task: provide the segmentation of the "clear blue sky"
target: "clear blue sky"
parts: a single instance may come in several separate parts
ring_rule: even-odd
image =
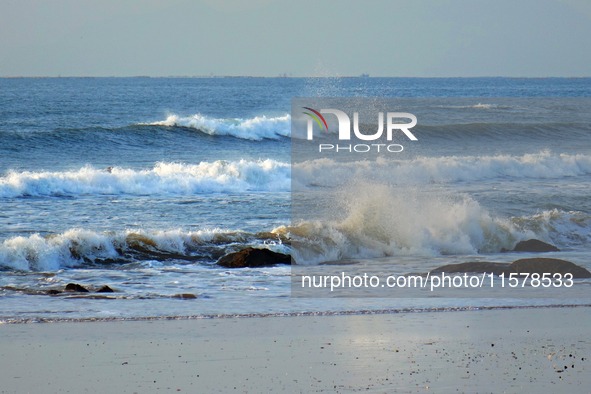
[[[464,76],[591,76],[591,0],[368,0],[364,1],[324,0],[0,0],[0,76],[102,76],[237,75],[274,76],[285,73],[295,76],[342,76],[368,73],[373,76]]]

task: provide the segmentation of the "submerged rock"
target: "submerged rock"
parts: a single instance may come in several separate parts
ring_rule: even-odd
[[[197,299],[197,297],[195,294],[189,293],[183,293],[179,294],[176,294],[170,297],[173,297],[171,298],[186,299]]]
[[[154,259],[160,261],[174,260],[195,261],[202,259],[202,257],[183,254],[170,251],[160,250],[155,240],[143,235],[133,233],[126,236],[127,249],[118,249],[118,253],[124,257],[133,259],[146,260]]]
[[[555,246],[536,239],[529,239],[531,240],[522,241],[517,243],[512,251],[517,252],[550,252],[559,251],[559,249]]]
[[[267,249],[260,249],[249,247],[233,253],[230,253],[221,257],[216,263],[222,267],[231,268],[259,267],[269,266],[279,264],[284,264],[291,265],[291,256],[284,254],[271,251]]]
[[[445,265],[432,270],[431,273],[439,273],[443,272],[452,274],[457,273],[492,273],[496,275],[516,273],[527,273],[531,274],[536,273],[542,275],[545,273],[552,274],[572,274],[574,279],[591,278],[591,272],[584,268],[571,262],[559,259],[545,258],[528,258],[514,261],[513,263],[477,262],[471,262]]]
[[[521,273],[537,273],[541,274],[546,273],[554,274],[558,273],[563,275],[569,273],[573,275],[573,278],[591,278],[591,273],[586,269],[568,261],[558,259],[546,258],[528,258],[526,259],[521,259],[514,262],[510,265],[512,272]]]
[[[95,290],[91,285],[90,289],[76,283],[69,283],[64,287],[64,292],[95,293],[112,293],[115,291],[106,284]],[[59,290],[52,289],[47,291],[46,294],[55,295],[63,293]]]
[[[82,292],[87,293],[90,291],[81,285],[74,283],[68,283],[65,288],[65,291],[76,292]]]

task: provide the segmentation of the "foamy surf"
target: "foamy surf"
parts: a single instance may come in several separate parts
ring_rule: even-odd
[[[0,198],[9,198],[29,196],[70,196],[96,194],[113,195],[189,195],[203,193],[232,192],[290,192],[292,167],[289,163],[270,159],[260,160],[214,161],[195,164],[181,163],[158,163],[151,168],[139,170],[121,167],[99,168],[89,166],[67,171],[9,171],[0,178]],[[305,188],[320,185],[327,187],[336,187],[347,183],[352,179],[371,179],[385,184],[408,185],[421,185],[437,183],[451,184],[456,183],[500,179],[558,179],[591,175],[591,156],[582,154],[556,154],[545,151],[540,153],[519,155],[419,157],[409,160],[392,160],[380,158],[374,161],[362,160],[344,163],[329,158],[319,159],[298,163],[293,166],[296,186]]]
[[[349,179],[371,179],[388,184],[392,183],[406,185],[437,183],[450,183],[510,178],[521,179],[557,179],[568,177],[591,175],[591,155],[577,154],[557,154],[547,151],[537,153],[520,155],[447,156],[439,157],[419,157],[409,160],[392,160],[380,158],[374,161],[364,160],[344,162],[328,158],[317,159],[300,163],[294,166],[294,180],[301,186],[316,184],[327,186],[336,186]]]
[[[157,195],[161,194],[186,195],[202,193],[260,191],[273,191],[286,192],[290,190],[290,167],[288,163],[268,159],[255,161],[248,160],[228,161],[220,160],[195,164],[171,163],[157,163],[153,168],[141,170],[120,167],[100,168],[88,166],[75,170],[61,172],[49,171],[10,171],[0,178],[0,197],[9,198],[28,196],[51,196],[99,194]]]
[[[250,246],[268,248],[278,252],[292,253],[297,264],[307,265],[337,260],[362,258],[366,259],[393,256],[431,256],[497,253],[504,249],[510,249],[519,241],[531,238],[536,238],[551,242],[562,248],[591,242],[591,217],[581,212],[550,210],[527,216],[508,218],[495,217],[469,197],[450,199],[416,195],[412,198],[396,196],[386,189],[374,190],[365,193],[360,201],[350,205],[346,217],[337,221],[313,220],[256,232],[215,228],[191,231],[180,229],[155,230],[133,229],[116,232],[100,232],[78,228],[51,235],[35,234],[8,238],[0,243],[0,268],[13,270],[48,272],[71,268],[89,268],[149,261],[211,264],[224,254]],[[385,198],[390,203],[375,213],[375,203]]]
[[[326,214],[330,217],[344,211],[344,218],[337,220],[307,221],[287,230],[293,237],[296,261],[310,264],[347,259],[388,257],[393,256],[424,256],[459,255],[498,252],[503,248],[510,249],[517,240],[534,237],[534,233],[530,231],[520,231],[507,219],[494,217],[469,196],[442,196],[410,190],[399,191],[392,187],[380,185],[370,185],[363,182],[345,188],[341,198],[333,198],[335,204]]]
[[[232,136],[238,138],[250,140],[275,139],[283,137],[289,137],[291,128],[290,125],[291,119],[289,114],[276,117],[272,117],[263,115],[250,118],[216,118],[210,117],[200,114],[196,114],[189,116],[182,116],[175,114],[169,114],[165,120],[143,124],[145,125],[173,127],[173,126],[191,128],[210,135]]]
[[[468,255],[498,253],[504,250],[511,250],[517,242],[534,238],[555,244],[560,248],[580,247],[591,241],[591,216],[577,211],[548,210],[528,216],[506,217],[493,214],[468,195],[425,192],[360,182],[343,188],[342,192],[331,196],[328,210],[320,213],[327,218],[315,220],[302,220],[293,226],[276,229],[275,233],[286,234],[291,239],[295,261],[301,264],[315,264],[327,261],[376,258],[395,256],[423,256]],[[339,219],[331,219],[340,215]]]
[[[192,231],[185,231],[180,229],[162,230],[129,230],[118,232],[99,232],[83,229],[71,229],[62,233],[43,236],[39,234],[12,237],[0,243],[0,268],[24,271],[43,271],[47,272],[67,268],[102,266],[110,264],[121,264],[145,261],[201,262],[209,264],[227,252],[247,246],[267,247],[277,251],[285,251],[282,236],[271,232],[251,233],[237,230],[211,229]]]

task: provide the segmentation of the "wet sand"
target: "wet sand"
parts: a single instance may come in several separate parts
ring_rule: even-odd
[[[95,392],[143,393],[150,392],[235,392],[239,393],[280,392],[352,392],[403,393],[480,392],[590,393],[591,388],[591,307],[573,307],[365,315],[237,318],[181,320],[9,324],[0,326],[0,393]]]

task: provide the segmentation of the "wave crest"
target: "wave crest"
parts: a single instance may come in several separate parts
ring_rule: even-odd
[[[172,230],[151,231],[147,230],[129,230],[121,232],[98,232],[82,229],[71,229],[62,233],[43,236],[39,234],[33,234],[27,237],[18,236],[7,239],[0,243],[0,267],[23,271],[54,271],[65,268],[110,264],[122,264],[141,261],[165,261],[169,260],[191,262],[203,262],[210,263],[230,251],[234,251],[237,247],[248,246],[268,247],[278,251],[285,251],[284,240],[281,236],[268,232],[255,233],[218,229],[211,229],[194,231]]]
[[[313,185],[336,186],[349,179],[372,179],[383,183],[410,184],[451,183],[503,178],[553,179],[591,174],[591,156],[582,154],[554,154],[548,151],[518,156],[505,155],[485,156],[465,156],[419,157],[409,160],[391,160],[379,158],[374,161],[367,160],[351,162],[344,162],[326,158],[307,161],[294,165],[294,180],[298,186]]]
[[[292,226],[280,226],[271,231],[249,232],[216,228],[193,231],[179,229],[161,230],[148,230],[136,229],[117,232],[97,232],[85,229],[71,229],[59,234],[19,236],[8,238],[0,243],[0,268],[24,271],[54,271],[67,268],[101,266],[108,264],[125,264],[145,261],[201,263],[211,264],[224,254],[250,246],[266,247],[275,251],[292,254],[298,264],[310,264],[347,259],[418,255],[422,256],[459,255],[483,253],[494,253],[513,248],[516,242],[531,238],[541,239],[561,247],[591,243],[591,216],[581,212],[568,212],[557,210],[545,211],[528,216],[509,218],[495,218],[470,197],[452,198],[435,198],[417,195],[410,199],[395,195],[389,189],[359,191],[359,200],[349,206],[346,218],[338,221],[305,221]],[[374,207],[385,198],[390,203],[378,213]]]
[[[418,255],[422,256],[459,255],[498,252],[503,248],[510,249],[517,240],[534,237],[535,233],[526,231],[521,232],[508,220],[493,217],[474,200],[467,196],[435,196],[431,193],[405,190],[401,194],[393,188],[382,185],[370,185],[363,183],[348,188],[345,194],[356,197],[339,200],[348,202],[338,209],[345,211],[345,218],[338,220],[308,221],[291,228],[281,229],[291,235],[294,248],[295,260],[310,264],[347,259]]]
[[[345,163],[326,158],[297,163],[292,166],[288,163],[270,159],[229,161],[222,160],[193,164],[158,162],[153,168],[141,170],[118,167],[99,169],[89,166],[75,170],[60,172],[10,171],[0,178],[0,198],[10,198],[28,196],[71,196],[88,194],[131,195],[151,195],[168,194],[186,195],[216,192],[290,192],[292,171],[295,189],[318,186],[331,187],[341,186],[353,179],[371,179],[382,184],[415,185],[475,181],[504,178],[553,179],[591,175],[591,155],[554,154],[546,151],[518,156],[503,155],[489,156],[472,156],[420,157],[409,160],[398,160],[378,159],[374,161],[365,160]]]
[[[555,244],[560,247],[583,245],[591,241],[591,217],[581,212],[567,212],[559,210],[544,211],[530,216],[510,217],[495,216],[468,195],[449,195],[377,185],[361,182],[343,189],[343,197],[333,198],[327,212],[322,213],[327,219],[303,220],[290,227],[280,227],[274,231],[291,239],[295,261],[301,264],[317,264],[325,261],[396,256],[422,256],[465,255],[495,253],[513,249],[517,242],[534,238]]]
[[[203,162],[196,164],[168,163],[158,163],[151,169],[139,170],[117,167],[102,169],[87,166],[77,170],[61,172],[22,172],[10,171],[0,179],[0,197],[6,198],[28,196],[52,196],[98,194],[128,194],[132,195],[177,194],[186,195],[213,192],[276,191],[290,191],[290,167],[288,163],[268,159],[255,161],[248,160]]]
[[[191,128],[210,135],[222,135],[251,140],[274,139],[278,139],[282,137],[289,137],[291,128],[291,118],[289,114],[277,117],[269,117],[264,115],[246,119],[240,118],[215,118],[209,117],[199,114],[184,117],[174,114],[170,114],[165,120],[145,124],[145,125],[158,126],[175,127],[173,126]]]

